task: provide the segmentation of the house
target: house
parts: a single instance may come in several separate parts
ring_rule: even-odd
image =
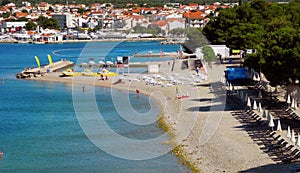
[[[172,19],[167,19],[168,27],[168,29],[169,31],[175,29],[179,28],[184,29],[185,27],[185,21],[186,20],[182,19],[170,18]]]
[[[17,19],[18,17],[18,19],[23,17],[27,18],[28,16],[28,14],[26,13],[20,12],[16,12],[15,15]]]
[[[40,2],[37,8],[39,8],[37,9],[41,11],[45,11],[49,10],[50,5],[46,2]]]
[[[190,10],[188,11],[183,13],[183,16],[186,20],[186,27],[203,28],[204,28],[205,24],[206,24],[204,20],[207,15],[207,14],[204,13],[200,11],[196,10]]]

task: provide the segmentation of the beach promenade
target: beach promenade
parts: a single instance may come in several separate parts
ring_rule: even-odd
[[[228,172],[252,172],[288,172],[288,167],[283,165],[279,166],[265,153],[259,147],[249,136],[243,128],[243,126],[231,113],[234,108],[230,104],[226,104],[226,94],[223,77],[224,66],[218,63],[214,63],[210,66],[206,64],[208,73],[208,80],[204,80],[196,85],[191,83],[191,78],[198,78],[195,71],[181,68],[181,60],[175,60],[174,68],[167,62],[159,62],[161,66],[159,75],[169,78],[184,79],[189,78],[189,80],[177,85],[165,85],[163,81],[158,85],[145,81],[149,79],[158,80],[158,76],[151,74],[129,74],[125,76],[117,76],[106,81],[99,80],[98,78],[81,76],[73,78],[71,77],[59,77],[60,73],[48,73],[43,76],[29,79],[34,80],[52,82],[63,82],[80,87],[85,86],[86,91],[93,88],[88,85],[109,87],[134,92],[137,90],[158,100],[161,105],[164,120],[170,127],[170,132],[173,137],[172,144],[182,147],[184,151],[182,157],[197,168],[199,172],[209,173]],[[187,98],[177,99],[178,94],[188,96]]]

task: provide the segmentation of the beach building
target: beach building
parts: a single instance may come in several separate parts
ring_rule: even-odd
[[[63,13],[65,14],[52,14],[52,18],[53,18],[57,19],[58,23],[61,28],[75,28],[76,24],[72,15],[73,14],[67,13]]]

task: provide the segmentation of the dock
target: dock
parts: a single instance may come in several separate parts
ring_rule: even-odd
[[[70,61],[66,60],[59,60],[61,61],[53,62],[54,63],[50,66],[49,64],[44,66],[42,66],[39,68],[30,68],[26,69],[21,72],[17,74],[16,75],[17,78],[29,78],[33,77],[42,76],[43,74],[51,72],[55,72],[66,69],[70,67],[74,66],[74,63]]]
[[[118,68],[118,65],[116,64],[112,64],[108,65],[104,64],[92,64],[94,65],[89,64],[85,63],[87,64],[80,64],[79,67],[88,68],[101,68],[105,67]],[[147,63],[141,62],[131,62],[128,64],[124,65],[124,67],[136,68],[140,68],[147,67]]]
[[[161,53],[163,54],[158,53],[152,54],[154,53],[142,54],[135,54],[134,57],[137,58],[153,57],[157,57],[168,58],[174,58],[178,57],[178,53],[176,52],[172,52],[170,53]]]

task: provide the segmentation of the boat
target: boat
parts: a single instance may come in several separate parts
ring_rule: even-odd
[[[101,70],[103,71],[98,72],[98,75],[101,76],[101,75],[104,76],[117,76],[118,74],[114,72],[112,72],[106,69]]]
[[[81,74],[84,76],[101,76],[97,73],[96,73],[89,69],[85,69]]]
[[[62,72],[62,76],[61,74],[62,77],[67,76],[80,76],[82,75],[78,72],[74,72],[74,70],[73,70],[69,68],[69,69],[66,70]]]

